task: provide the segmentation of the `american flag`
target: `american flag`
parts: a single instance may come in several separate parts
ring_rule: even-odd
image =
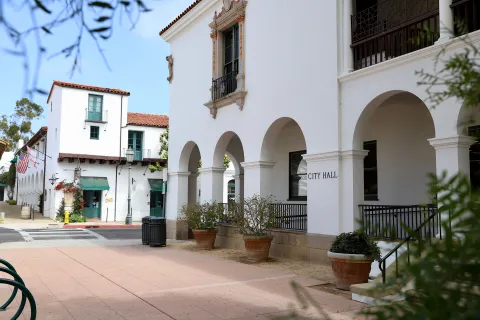
[[[20,152],[19,155],[19,159],[17,163],[17,167],[16,170],[17,172],[22,174],[25,173],[28,167],[29,161],[29,154],[27,153]]]

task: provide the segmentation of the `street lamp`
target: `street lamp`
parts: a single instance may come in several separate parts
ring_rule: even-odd
[[[133,161],[134,156],[134,152],[131,147],[128,147],[127,151],[126,152],[126,158],[129,165],[128,170],[128,210],[126,219],[125,223],[128,225],[132,225],[131,205],[131,185],[130,176],[131,168],[131,164]]]
[[[56,176],[56,173],[52,174],[52,177],[48,179],[50,182],[52,186],[53,186],[58,179]]]

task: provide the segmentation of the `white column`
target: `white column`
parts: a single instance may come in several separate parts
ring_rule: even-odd
[[[446,41],[452,38],[454,29],[453,13],[450,7],[452,0],[439,0],[439,8],[440,32],[440,36],[436,43],[441,43]]]
[[[201,202],[214,201],[218,203],[223,203],[223,183],[225,168],[213,167],[209,168],[203,168],[199,169],[200,174],[201,186]]]
[[[307,163],[307,212],[308,216],[307,229],[307,233],[312,233],[328,235],[338,235],[340,231],[340,202],[339,193],[340,189],[339,178],[339,167],[340,153],[337,151],[323,153],[302,155]]]
[[[243,199],[243,195],[244,191],[243,192],[244,180],[244,175],[242,174],[238,174],[234,176],[235,182],[235,201],[238,202]]]
[[[168,172],[168,178],[167,203],[166,216],[167,220],[176,220],[179,213],[180,209],[183,205],[188,203],[188,179],[191,172]]]
[[[272,185],[272,173],[275,162],[267,161],[255,161],[253,162],[242,162],[241,165],[244,169],[244,196],[245,198],[253,196],[255,194],[259,195],[263,197],[267,197],[272,195],[271,187]]]
[[[470,146],[474,141],[473,137],[463,136],[453,136],[455,137],[437,138],[429,139],[430,144],[435,148],[436,154],[436,171],[437,175],[441,175],[446,170],[448,176],[452,176],[458,173],[464,173],[468,178],[470,174],[469,151]]]
[[[340,232],[351,232],[355,230],[360,226],[359,221],[361,219],[359,212],[358,205],[363,203],[364,191],[364,158],[369,152],[365,150],[345,150],[341,152],[341,164],[340,179],[341,183],[340,194]]]
[[[352,4],[353,0],[343,0],[343,59],[343,74],[347,74],[353,71],[353,53],[351,47],[352,37],[351,26]]]

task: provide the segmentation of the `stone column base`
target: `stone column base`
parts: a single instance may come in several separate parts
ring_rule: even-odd
[[[183,221],[175,220],[171,220],[167,219],[166,222],[167,239],[183,240],[187,240],[188,238],[188,229],[186,225]]]

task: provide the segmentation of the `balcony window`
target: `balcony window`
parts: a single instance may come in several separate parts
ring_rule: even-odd
[[[440,29],[438,0],[386,0],[378,2],[371,0],[355,0],[355,13],[351,16],[352,26],[352,47],[354,58],[354,68],[357,70],[433,45],[438,38]]]
[[[88,100],[88,110],[87,119],[90,121],[96,121],[100,122],[104,119],[102,119],[103,104],[103,96],[90,94]]]
[[[143,132],[137,131],[129,131],[128,134],[128,148],[132,148],[134,152],[134,161],[141,161],[143,158],[142,146],[143,144]]]

